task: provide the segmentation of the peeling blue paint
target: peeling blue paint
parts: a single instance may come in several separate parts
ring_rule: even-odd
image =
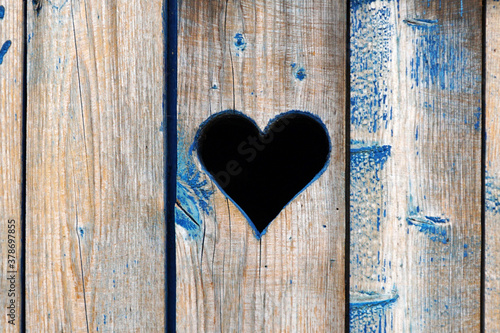
[[[500,212],[500,183],[498,178],[488,175],[488,173],[486,170],[485,183],[485,206],[486,211],[496,214]]]
[[[295,78],[301,81],[305,79],[307,75],[306,74],[305,70],[302,66],[301,68],[297,69],[294,74]]]
[[[362,141],[351,141],[351,181],[350,206],[351,217],[350,226],[351,232],[350,259],[352,276],[356,276],[356,280],[364,280],[385,282],[384,267],[386,263],[380,255],[376,256],[369,255],[378,245],[382,222],[386,217],[387,202],[385,200],[384,185],[380,177],[381,170],[391,154],[391,146],[372,143],[368,144]],[[353,291],[357,288],[354,284]]]
[[[383,184],[380,183],[380,177],[379,173],[390,155],[391,150],[391,146],[367,145],[351,142],[351,228],[356,230],[358,234],[365,229],[369,229],[364,231],[370,233],[374,230],[380,231],[381,218],[386,215],[386,204],[382,198]]]
[[[53,3],[58,1],[49,0],[48,1],[52,8],[59,11],[67,4],[68,0],[66,0],[62,1],[62,3],[58,5],[56,5]]]
[[[384,289],[383,285],[387,282],[386,272],[391,266],[391,262],[385,259],[383,254],[378,250],[381,234],[381,227],[387,215],[386,210],[387,205],[383,182],[380,173],[391,154],[391,146],[352,140],[351,145],[351,191],[350,196],[351,210],[350,232],[351,236],[350,255],[350,275],[355,278],[351,281],[350,313],[350,326],[352,332],[386,332],[388,318],[392,318],[392,312],[388,313],[387,309],[398,297],[396,292],[387,294],[361,290],[358,289],[358,282],[378,283],[382,286],[380,290]],[[376,255],[371,254],[375,251]]]
[[[190,237],[194,238],[199,234],[201,225],[203,224],[202,215],[210,213],[212,209],[210,203],[210,199],[213,193],[208,187],[208,181],[204,179],[201,173],[198,169],[193,160],[193,152],[191,147],[185,142],[185,138],[181,135],[178,141],[178,169],[177,184],[177,198],[175,208],[175,219],[176,223],[186,229]]]
[[[478,110],[479,112],[474,113],[474,117],[476,118],[476,121],[474,125],[474,129],[477,131],[479,131],[481,128],[481,115],[482,113],[480,112],[481,108],[478,108]]]
[[[479,93],[480,84],[472,84],[470,83],[482,81],[480,71],[471,70],[471,67],[476,66],[476,62],[481,60],[476,57],[466,48],[461,46],[457,41],[456,36],[450,36],[443,33],[440,25],[435,25],[430,29],[423,29],[419,26],[411,25],[415,33],[415,38],[413,39],[414,51],[415,53],[410,62],[410,75],[417,87],[420,86],[426,88],[436,86],[443,90],[458,91],[462,92]],[[477,89],[472,92],[471,89]]]
[[[388,319],[387,312],[397,300],[399,296],[396,291],[389,293],[382,293],[363,291],[351,293],[350,298],[350,306],[349,310],[350,322],[350,332],[368,332],[372,333],[381,332],[386,332],[388,325],[392,325],[392,312],[389,317],[391,321],[388,323]]]
[[[411,215],[406,218],[408,225],[417,227],[418,231],[428,235],[430,240],[440,242],[444,244],[448,244],[447,228],[449,225],[449,219],[438,217],[415,215]]]
[[[391,41],[396,33],[392,20],[393,12],[392,0],[377,2],[382,6],[371,6],[372,0],[356,0],[351,2],[350,14],[350,24],[351,28],[350,39],[351,115],[351,124],[356,128],[363,128],[372,133],[382,127],[387,128],[388,123],[392,118],[392,109],[388,104],[388,97],[390,93],[386,82],[392,74],[390,68],[392,57]]]
[[[369,171],[375,171],[375,179],[380,181],[378,173],[382,168],[387,159],[391,154],[391,145],[366,144],[362,141],[351,140],[351,174],[355,174],[352,180],[357,180],[360,174]],[[368,168],[364,170],[364,171],[358,168],[362,165],[366,165]]]
[[[10,47],[12,43],[10,40],[7,40],[3,45],[0,50],[0,66],[3,62],[3,59]]]
[[[242,52],[246,49],[247,43],[242,33],[236,33],[234,37],[234,44],[237,50]]]

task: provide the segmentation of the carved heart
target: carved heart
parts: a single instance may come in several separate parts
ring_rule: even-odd
[[[220,189],[240,209],[256,232],[257,239],[263,235],[267,227],[286,205],[311,183],[318,178],[327,166],[330,152],[330,140],[325,126],[318,117],[306,112],[298,111],[290,111],[279,115],[270,122],[262,133],[254,121],[241,113],[234,111],[224,111],[208,118],[200,127],[195,139],[200,162]]]

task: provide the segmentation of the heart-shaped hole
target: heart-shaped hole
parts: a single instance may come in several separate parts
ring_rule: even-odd
[[[321,175],[327,166],[330,152],[330,140],[325,126],[317,116],[301,111],[290,111],[279,115],[270,122],[262,133],[254,121],[241,113],[232,110],[218,113],[207,119],[200,127],[195,139],[195,143],[200,162],[223,193],[230,198],[247,218],[259,238],[264,234],[267,227],[286,205],[291,201],[306,187]]]

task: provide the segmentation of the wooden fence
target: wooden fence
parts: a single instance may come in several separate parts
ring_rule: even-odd
[[[500,1],[496,0],[100,0],[1,0],[0,5],[0,305],[0,332],[346,332],[500,332],[500,50]],[[206,170],[197,153],[200,126],[220,112],[235,109],[253,120],[262,129],[280,113],[306,111],[322,124],[332,146],[326,168],[278,214],[261,234],[241,207]],[[270,188],[263,192],[271,196],[282,189]]]

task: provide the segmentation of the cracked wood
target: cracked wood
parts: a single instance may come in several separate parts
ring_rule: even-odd
[[[463,1],[459,0],[438,1],[388,0],[363,1],[351,0],[351,208],[351,269],[350,274],[351,332],[480,332],[481,264],[481,94],[482,12],[480,0]]]
[[[28,35],[27,166],[27,301],[27,331],[43,331],[91,332],[100,331],[161,331],[164,327],[164,250],[165,246],[163,134],[160,130],[162,120],[163,70],[163,36],[159,31],[162,24],[162,1],[110,1],[104,2],[67,0],[28,2]]]
[[[346,2],[339,1],[309,1],[264,0],[210,1],[188,0],[179,2],[178,89],[178,161],[176,227],[177,275],[177,329],[182,332],[283,331],[296,332],[344,332],[345,310],[344,264],[345,246],[345,163]],[[265,235],[259,241],[242,214],[216,187],[201,170],[198,159],[190,148],[199,125],[211,114],[228,109],[236,109],[253,118],[262,129],[276,114],[295,109],[309,111],[319,116],[327,126],[333,146],[330,164],[325,173],[289,204],[269,226]]]

